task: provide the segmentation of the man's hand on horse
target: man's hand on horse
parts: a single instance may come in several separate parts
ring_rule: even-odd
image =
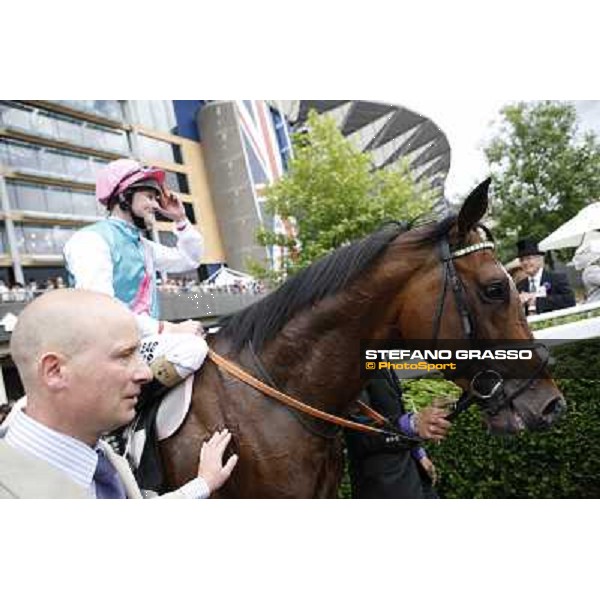
[[[204,337],[205,333],[204,328],[200,322],[192,320],[187,320],[180,323],[173,323],[165,321],[163,327],[163,333],[188,334],[192,334]]]
[[[238,456],[235,454],[230,457],[224,466],[223,463],[223,455],[231,439],[231,434],[226,428],[219,432],[215,432],[209,440],[203,443],[200,454],[200,462],[198,470],[198,476],[203,478],[207,485],[211,493],[217,490],[226,482],[238,461]]]
[[[185,210],[182,202],[178,196],[171,191],[166,190],[156,211],[164,217],[176,222],[184,220],[186,216]]]
[[[431,406],[427,406],[415,414],[415,427],[419,436],[424,439],[429,440],[440,441],[445,438],[452,424],[444,418],[448,415],[448,411],[444,409]]]

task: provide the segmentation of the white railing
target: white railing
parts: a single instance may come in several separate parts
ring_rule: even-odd
[[[560,340],[566,342],[589,339],[600,337],[600,317],[590,318],[570,323],[554,326],[533,332],[535,339],[552,340]]]
[[[542,314],[529,316],[526,320],[530,323],[536,323],[541,321],[554,319],[592,311],[593,310],[600,309],[600,301],[580,304],[579,305]]]
[[[533,332],[535,339],[554,340],[559,343],[563,343],[600,337],[600,317],[589,317],[574,322],[555,325],[542,329]],[[528,323],[538,323],[579,314],[583,314],[600,309],[600,301],[591,303],[576,305],[576,306],[537,315],[534,315],[527,318]],[[555,343],[549,345],[559,345]]]

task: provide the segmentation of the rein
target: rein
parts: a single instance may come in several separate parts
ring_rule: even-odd
[[[418,444],[421,439],[407,436],[397,429],[384,417],[360,401],[358,403],[361,409],[378,424],[387,427],[386,429],[355,422],[317,409],[294,398],[255,378],[236,364],[223,357],[210,348],[207,357],[224,370],[234,377],[266,395],[277,400],[287,406],[308,415],[336,425],[361,432],[388,436],[389,441],[395,441],[404,440],[413,444]]]

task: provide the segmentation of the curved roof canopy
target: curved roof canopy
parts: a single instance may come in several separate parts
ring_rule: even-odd
[[[426,117],[401,106],[382,103],[351,100],[299,100],[295,101],[274,101],[275,105],[283,110],[294,127],[300,127],[306,120],[311,109],[321,114],[330,114],[336,121],[342,133],[357,144],[360,149],[370,154],[375,168],[393,168],[401,159],[408,159],[412,171],[417,181],[426,180],[443,193],[443,187],[450,168],[451,150],[447,137],[435,123]]]

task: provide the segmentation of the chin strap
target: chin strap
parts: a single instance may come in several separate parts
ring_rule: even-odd
[[[130,214],[132,218],[133,224],[139,229],[143,231],[147,231],[148,227],[146,223],[143,218],[137,216],[132,212],[131,197],[122,192],[118,196],[117,204],[121,210]]]

